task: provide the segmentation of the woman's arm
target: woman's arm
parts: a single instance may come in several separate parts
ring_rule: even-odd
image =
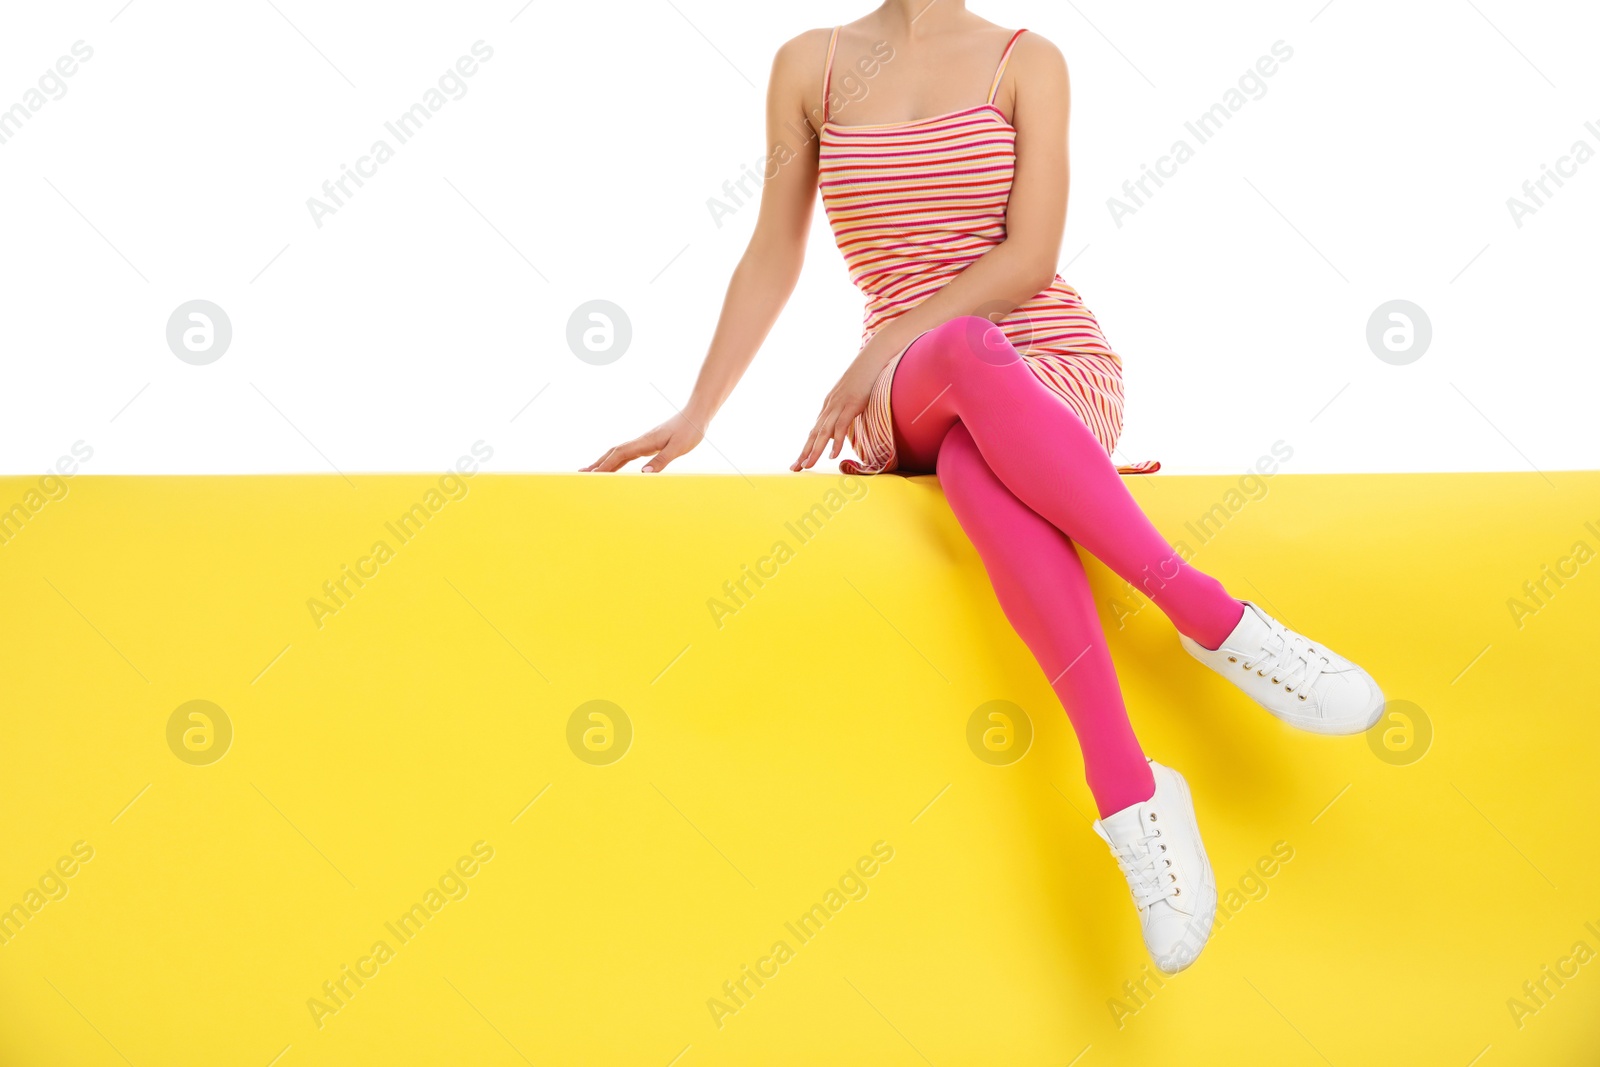
[[[681,413],[643,435],[613,448],[583,470],[614,471],[640,456],[652,455],[643,471],[658,472],[702,441],[706,427],[742,377],[794,289],[800,275],[816,192],[818,157],[816,137],[797,145],[794,131],[811,128],[805,105],[820,78],[828,33],[819,29],[797,37],[780,48],[772,66],[766,109],[768,156],[755,231],[728,285],[718,323],[689,401]]]
[[[1017,161],[1006,217],[1007,237],[924,301],[887,324],[865,345],[827,400],[815,426],[792,470],[812,467],[833,440],[832,458],[839,457],[850,423],[864,409],[873,383],[884,366],[924,331],[963,315],[982,314],[995,320],[1047,288],[1055,276],[1065,220],[1069,181],[1068,148],[1070,89],[1065,58],[1051,42],[1030,32],[1018,40],[1008,67],[1013,87],[1012,125],[1017,129]]]

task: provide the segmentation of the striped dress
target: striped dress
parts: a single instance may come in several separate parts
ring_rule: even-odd
[[[819,189],[830,224],[852,279],[866,297],[863,341],[942,287],[1006,237],[1006,211],[1014,173],[1016,132],[993,101],[1021,29],[1007,43],[983,105],[911,122],[855,126],[838,125],[827,119],[831,72],[839,31],[833,29],[824,73],[819,148]],[[1057,274],[1049,286],[997,321],[1003,332],[1041,382],[1083,419],[1110,455],[1122,429],[1123,401],[1121,363],[1076,291]],[[872,474],[895,470],[897,463],[890,409],[890,385],[903,351],[889,362],[874,383],[865,412],[854,420],[848,436],[858,460],[846,459],[839,466],[847,474]],[[1160,468],[1155,461],[1118,467],[1122,473],[1146,473]]]

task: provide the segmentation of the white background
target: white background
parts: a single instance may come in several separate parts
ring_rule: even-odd
[[[95,450],[85,473],[441,470],[481,438],[496,449],[487,470],[568,471],[663,418],[685,400],[755,214],[749,206],[716,226],[706,202],[763,153],[763,93],[774,48],[799,31],[859,17],[867,4],[680,0],[311,3],[306,0],[100,0],[75,4],[7,3],[0,15],[0,108],[12,106],[79,39],[95,54],[0,150],[0,399],[0,471],[37,473],[81,439]],[[1600,438],[1589,429],[1597,379],[1593,308],[1600,159],[1588,164],[1518,229],[1505,202],[1581,139],[1600,150],[1600,73],[1592,59],[1600,18],[1593,4],[1491,0],[1281,0],[1228,3],[992,0],[972,8],[992,21],[1042,32],[1067,53],[1074,84],[1074,182],[1061,264],[1126,362],[1129,405],[1122,458],[1160,458],[1169,472],[1242,472],[1280,438],[1295,449],[1289,472],[1600,467]],[[818,210],[804,280],[706,445],[673,470],[781,471],[798,451],[823,396],[856,351],[862,309]],[[1212,142],[1119,230],[1105,204],[1281,39],[1295,54]],[[495,56],[319,230],[305,205],[481,38]],[[615,301],[632,318],[633,344],[620,361],[599,368],[576,359],[564,340],[570,312],[593,297]],[[1381,363],[1365,343],[1367,317],[1395,297],[1419,303],[1433,320],[1433,347],[1408,367]],[[232,347],[208,367],[181,363],[165,345],[168,315],[195,297],[219,303],[233,321]]]

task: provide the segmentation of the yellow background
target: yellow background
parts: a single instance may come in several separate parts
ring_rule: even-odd
[[[1093,811],[1072,733],[1039,672],[1004,621],[979,563],[930,478],[870,480],[804,545],[784,528],[839,484],[838,476],[477,476],[406,545],[383,528],[438,483],[438,476],[77,478],[0,549],[4,702],[0,907],[18,901],[78,840],[95,853],[0,951],[0,1064],[60,1064],[924,1064],[1580,1064],[1600,1060],[1600,962],[1590,961],[1518,1029],[1506,1001],[1600,930],[1595,664],[1600,562],[1589,563],[1519,629],[1505,603],[1581,540],[1600,549],[1600,475],[1275,476],[1199,549],[1193,561],[1283,620],[1355,659],[1432,723],[1432,746],[1417,762],[1385,762],[1364,737],[1327,738],[1292,732],[1188,657],[1155,607],[1110,621],[1122,582],[1090,564],[1134,722],[1150,754],[1188,777],[1220,887],[1247,886],[1197,965],[1134,1002],[1123,986],[1150,973],[1126,886],[1088,823]],[[319,1030],[306,1002],[356,960],[478,840],[495,851],[451,901]],[[1164,533],[1177,540],[1239,480],[1156,476],[1129,482]],[[195,698],[224,708],[235,735],[223,759],[194,767],[167,747],[168,717]],[[992,699],[1025,708],[1035,737],[1020,760],[994,767],[967,747],[968,717]],[[599,698],[625,709],[634,738],[616,763],[583,763],[566,743],[572,710]],[[806,944],[785,930],[880,840],[894,853]],[[305,602],[382,538],[397,552],[339,612],[316,626]],[[795,555],[719,630],[706,603],[782,538]],[[794,957],[718,1028],[707,1005],[782,938]],[[1281,841],[1293,857],[1256,882],[1248,875]],[[0,507],[22,499],[34,479],[0,479]]]

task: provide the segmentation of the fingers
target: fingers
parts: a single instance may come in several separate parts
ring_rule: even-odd
[[[600,472],[615,472],[628,463],[654,450],[656,446],[641,437],[612,448],[591,469]]]
[[[831,436],[831,431],[824,428],[830,425],[831,420],[826,414],[814,428],[808,441],[798,469],[810,469],[825,452]]]
[[[597,471],[614,470],[614,467],[607,467],[603,465],[614,460],[620,450],[627,446],[614,446],[605,451],[599,458],[588,465],[579,470],[584,471]]]
[[[819,421],[819,423],[813,430],[806,452],[801,461],[801,469],[810,469],[825,451],[829,440],[829,435],[826,429],[827,421]]]
[[[791,471],[800,471],[807,465],[806,460],[807,455],[811,452],[813,445],[821,425],[820,419],[818,424],[811,430],[796,460],[791,466]]]
[[[665,469],[667,465],[683,454],[686,450],[675,440],[669,440],[665,446],[642,467],[644,473],[658,473]]]
[[[836,459],[840,456],[845,443],[848,430],[852,419],[841,417],[840,421],[835,425],[833,435],[834,445],[829,459]]]

